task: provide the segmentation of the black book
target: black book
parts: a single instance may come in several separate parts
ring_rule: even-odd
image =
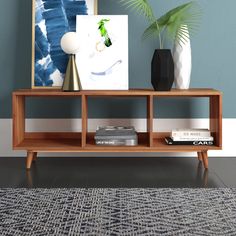
[[[172,141],[174,140],[170,137],[166,137],[165,140],[168,145],[186,145],[201,146],[210,146],[214,145],[214,142],[212,141]]]

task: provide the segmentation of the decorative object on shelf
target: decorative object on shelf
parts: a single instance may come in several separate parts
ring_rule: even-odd
[[[175,85],[177,89],[189,89],[190,85],[191,73],[192,68],[191,49],[191,45],[189,35],[188,26],[185,27],[185,32],[187,36],[185,42],[186,43],[179,42],[177,39],[175,42],[173,52],[173,56],[175,68]]]
[[[143,14],[147,19],[151,25],[144,31],[143,38],[145,39],[154,36],[158,38],[159,44],[159,50],[163,50],[165,44],[165,40],[169,39],[178,43],[184,44],[189,42],[189,34],[186,34],[186,25],[190,31],[195,31],[196,27],[198,24],[199,18],[201,11],[196,2],[190,2],[179,6],[169,11],[165,14],[159,18],[155,17],[153,10],[148,0],[121,0],[122,3],[129,8],[133,8],[139,13]],[[155,51],[152,62],[152,84],[155,90],[161,91],[166,90],[170,90],[173,84],[174,80],[174,71],[172,61],[174,61],[169,59],[170,56],[169,53],[165,53],[157,59],[157,51]],[[166,85],[164,87],[163,81],[166,81]],[[162,69],[161,71],[158,71],[158,67]],[[171,61],[168,65],[167,61]],[[155,62],[159,64],[155,64]]]
[[[65,76],[62,88],[63,91],[78,91],[82,90],[82,88],[78,72],[75,59],[75,54],[78,53],[79,47],[78,39],[76,33],[74,32],[69,32],[65,34],[64,35],[61,40],[61,47],[63,51],[67,54],[69,54],[69,61],[67,67]]]
[[[171,51],[167,49],[161,49],[163,50],[157,49],[154,53],[152,60],[152,64],[151,69],[152,67],[151,76],[151,81],[153,88],[157,91],[167,91],[171,90],[174,80],[174,64],[172,56]]]
[[[80,77],[83,89],[88,90],[128,90],[129,86],[128,75],[128,16],[108,15],[86,16],[81,16],[77,16],[77,33],[79,40],[80,48],[80,52],[76,59],[79,70]]]
[[[32,88],[58,88],[62,86],[69,57],[62,50],[60,46],[60,41],[63,35],[67,32],[76,31],[76,15],[80,14],[85,15],[92,15],[97,13],[97,0],[62,0],[58,1],[52,0],[32,0],[32,11],[33,13],[32,20],[33,18],[32,27]]]

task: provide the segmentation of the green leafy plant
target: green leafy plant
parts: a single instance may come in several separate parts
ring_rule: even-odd
[[[160,49],[163,49],[165,41],[167,38],[174,41],[175,40],[181,44],[186,43],[189,39],[190,35],[195,32],[199,25],[199,21],[201,14],[201,10],[198,4],[193,1],[179,6],[169,11],[165,14],[159,18],[155,17],[153,10],[148,0],[120,0],[125,7],[130,8],[137,11],[141,15],[145,16],[149,22],[149,26],[144,32],[143,37],[144,39],[148,38],[152,36],[157,36],[160,44]]]
[[[100,31],[101,36],[104,37],[105,41],[104,43],[106,47],[109,47],[113,44],[112,43],[107,30],[105,26],[106,22],[108,22],[111,20],[107,19],[101,19],[103,20],[99,21],[98,26],[99,24],[99,28],[98,28]]]

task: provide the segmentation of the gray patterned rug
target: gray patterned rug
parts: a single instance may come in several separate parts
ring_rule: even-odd
[[[36,189],[32,190],[22,189],[0,189],[0,235],[30,235],[40,235],[44,236],[49,235],[159,235],[223,235],[236,235],[236,189]]]

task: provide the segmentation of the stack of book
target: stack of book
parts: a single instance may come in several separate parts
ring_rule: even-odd
[[[138,137],[134,127],[114,126],[107,126],[103,127],[98,127],[96,131],[95,137],[95,141],[96,145],[105,146],[134,146],[138,145]]]
[[[203,145],[208,146],[214,145],[214,139],[211,135],[211,132],[207,129],[174,129],[173,131],[172,129],[171,135],[170,137],[166,137],[165,140],[168,145],[192,145],[199,146]]]

